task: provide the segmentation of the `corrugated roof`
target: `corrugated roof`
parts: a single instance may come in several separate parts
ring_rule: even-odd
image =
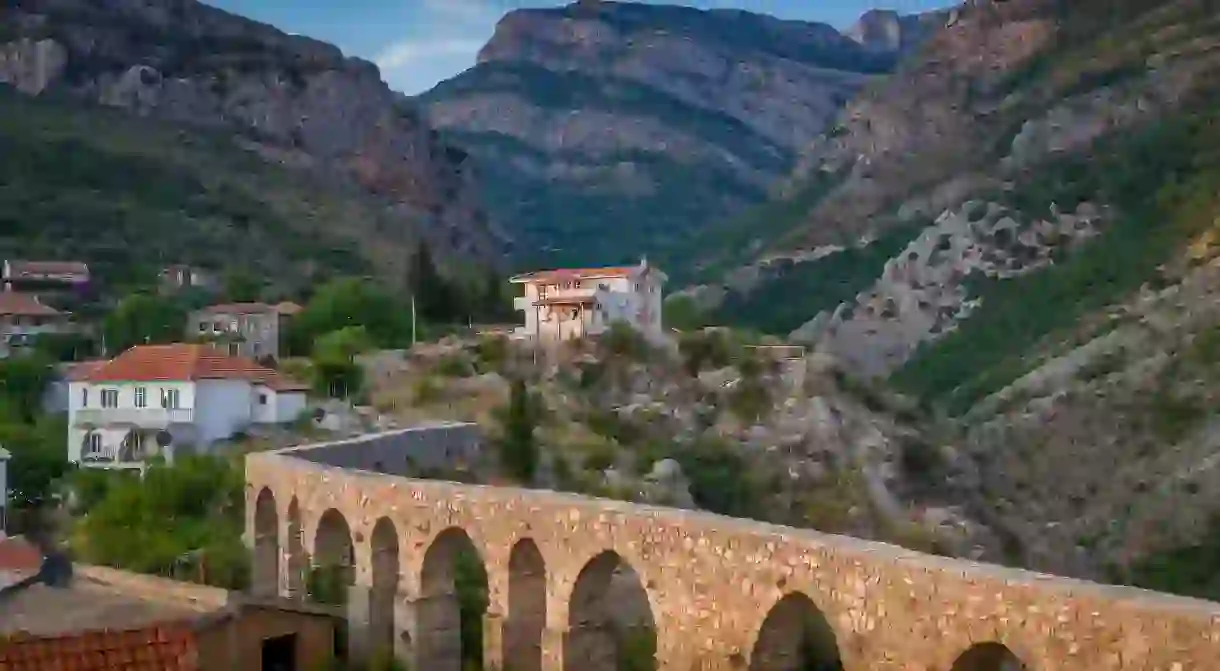
[[[54,316],[62,314],[57,310],[42,303],[34,295],[19,292],[3,291],[0,295],[0,315],[33,316]]]
[[[187,625],[164,625],[124,631],[101,630],[54,637],[34,637],[22,634],[0,639],[0,669],[8,671],[193,671],[199,667],[195,635]]]
[[[144,345],[132,347],[115,358],[82,374],[78,379],[87,382],[187,381],[213,379],[239,379],[262,385],[277,391],[304,391],[309,386],[289,378],[248,358],[231,356],[212,345],[202,344],[171,344],[167,345]]]

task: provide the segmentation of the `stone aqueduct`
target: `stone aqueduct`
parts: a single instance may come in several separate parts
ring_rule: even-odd
[[[463,547],[475,550],[485,566],[489,601],[483,620],[484,668],[517,671],[599,671],[616,668],[609,619],[617,606],[605,597],[613,576],[636,576],[655,627],[655,668],[667,671],[725,670],[792,671],[798,667],[798,649],[845,671],[1187,671],[1220,670],[1220,604],[925,555],[883,544],[683,510],[657,508],[542,491],[464,485],[394,476],[393,451],[373,437],[319,448],[308,446],[247,457],[247,537],[254,547],[254,588],[302,599],[309,562],[350,564],[346,601],[349,647],[356,654],[388,648],[418,671],[458,671],[461,646],[454,584],[455,556]]]

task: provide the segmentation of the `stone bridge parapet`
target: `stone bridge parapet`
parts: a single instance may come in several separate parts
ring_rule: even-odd
[[[462,551],[481,560],[488,590],[481,642],[484,668],[517,671],[622,669],[624,632],[651,623],[656,668],[668,671],[790,671],[813,668],[858,671],[1220,671],[1220,604],[922,554],[885,544],[697,512],[645,506],[547,491],[464,485],[330,466],[305,447],[247,456],[247,537],[254,550],[254,589],[300,599],[310,588],[310,566],[339,565],[354,651],[360,654],[387,647],[420,671],[457,671],[465,644],[456,588]],[[634,606],[626,591],[615,591],[617,583],[636,585]],[[626,627],[623,613],[634,609],[639,620]]]

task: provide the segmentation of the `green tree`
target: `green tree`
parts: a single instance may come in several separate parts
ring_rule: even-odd
[[[294,319],[287,339],[290,352],[297,355],[312,354],[315,340],[326,334],[350,327],[363,327],[372,346],[385,348],[398,346],[410,341],[410,316],[402,303],[372,282],[359,279],[347,278],[332,281],[321,287]]]
[[[523,379],[515,379],[512,384],[509,404],[501,417],[502,436],[499,444],[501,461],[505,469],[522,484],[532,483],[536,470],[538,457],[538,448],[534,434],[538,421],[538,402],[531,395]]]
[[[427,245],[419,242],[408,273],[407,287],[408,291],[415,301],[415,306],[418,316],[423,319],[435,323],[448,323],[464,318],[462,306],[458,305],[458,295],[437,269]]]
[[[38,352],[27,356],[13,357],[0,362],[0,395],[14,412],[19,422],[32,422],[40,411],[44,393],[54,374],[51,360]]]
[[[370,349],[372,344],[364,326],[351,326],[327,334],[317,339],[311,356],[315,375],[315,385],[318,390],[330,396],[345,397],[359,393],[363,383],[363,372],[356,360],[356,356]]]
[[[223,278],[223,296],[225,300],[232,302],[251,302],[259,300],[264,284],[258,276],[246,269],[235,269],[225,274]]]
[[[22,421],[17,410],[9,404],[0,401],[0,445],[12,455],[7,467],[9,498],[16,510],[34,509],[40,507],[50,498],[55,484],[65,473],[68,467],[64,437],[67,433],[66,421],[45,415],[32,422]]]
[[[177,301],[151,293],[135,293],[124,297],[103,321],[102,328],[106,350],[112,354],[140,344],[160,344],[176,342],[182,339],[186,326],[187,312]]]
[[[248,552],[242,543],[244,477],[237,464],[225,458],[201,455],[178,457],[173,465],[153,464],[141,479],[117,472],[99,502],[79,521],[73,549],[86,561],[135,571],[197,580],[228,588],[242,588],[248,580]]]

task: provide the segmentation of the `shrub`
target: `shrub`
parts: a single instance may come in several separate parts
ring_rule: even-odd
[[[436,371],[440,375],[448,377],[468,377],[474,373],[474,368],[469,360],[464,356],[460,354],[450,354],[442,357],[437,364]]]

